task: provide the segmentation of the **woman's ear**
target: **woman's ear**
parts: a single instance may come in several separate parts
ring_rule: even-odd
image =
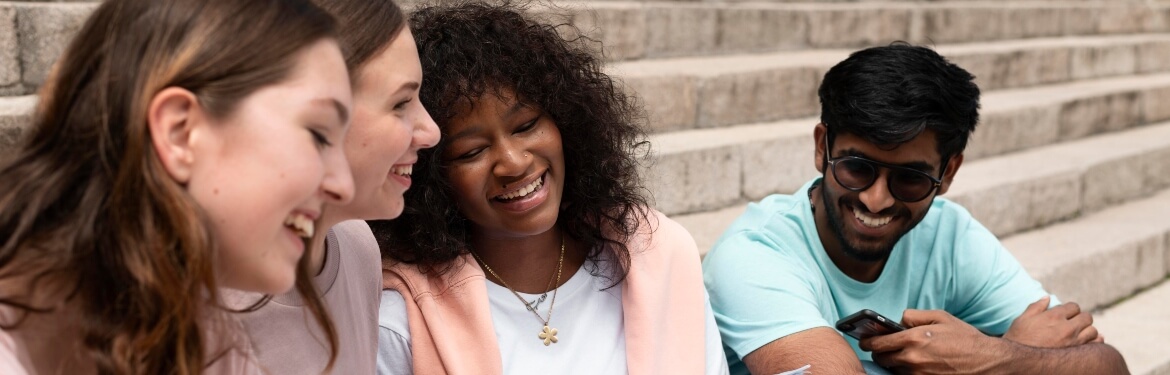
[[[194,94],[185,89],[176,87],[167,87],[153,97],[148,108],[147,121],[154,150],[169,176],[181,184],[185,184],[189,181],[195,160],[192,148],[192,134],[201,116],[197,113],[200,109],[198,101]]]

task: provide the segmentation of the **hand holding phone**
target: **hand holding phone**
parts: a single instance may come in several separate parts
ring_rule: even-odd
[[[905,330],[905,328],[896,322],[877,313],[868,309],[863,309],[842,319],[836,323],[836,328],[847,335],[859,340],[875,336],[880,336]]]

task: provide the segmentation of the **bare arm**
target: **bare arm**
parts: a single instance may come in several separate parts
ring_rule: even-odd
[[[786,336],[771,342],[744,356],[743,361],[751,373],[757,375],[770,375],[796,369],[806,365],[811,365],[810,372],[817,374],[866,374],[853,350],[839,333],[828,327],[818,327]]]
[[[906,310],[903,317],[904,324],[911,328],[898,333],[866,339],[861,342],[861,348],[872,351],[874,360],[879,365],[901,372],[928,374],[1016,373],[1023,374],[1046,373],[1078,373],[1129,374],[1128,369],[1121,355],[1113,348],[1103,343],[1091,342],[1087,344],[1056,348],[1038,348],[1020,344],[1010,340],[988,336],[944,311],[936,310]]]

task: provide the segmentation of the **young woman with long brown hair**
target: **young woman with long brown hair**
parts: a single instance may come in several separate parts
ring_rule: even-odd
[[[337,360],[333,372],[340,374],[373,374],[375,367],[378,307],[382,282],[378,245],[363,219],[395,219],[404,209],[403,195],[411,185],[411,174],[419,150],[434,146],[439,140],[438,128],[417,98],[423,79],[416,47],[402,10],[391,0],[313,0],[338,20],[338,37],[353,79],[354,112],[351,128],[345,142],[346,156],[352,168],[355,186],[354,200],[346,205],[330,205],[323,211],[320,223],[322,229],[310,244],[308,255],[313,272],[311,279],[336,325]],[[257,356],[265,367],[280,375],[320,371],[329,360],[327,348],[330,338],[319,328],[307,323],[301,296],[291,293],[277,296],[258,310],[244,315],[243,322],[254,342]],[[260,300],[260,296],[245,296],[238,305],[242,307]]]
[[[43,90],[30,133],[12,159],[0,165],[0,327],[0,368],[7,374],[147,374],[256,373],[261,371],[237,322],[220,301],[219,287],[273,294],[287,292],[295,284],[324,332],[335,331],[309,281],[305,245],[325,203],[344,204],[353,198],[353,183],[342,148],[352,102],[343,58],[333,36],[333,19],[306,0],[107,0],[91,16],[64,53]]]

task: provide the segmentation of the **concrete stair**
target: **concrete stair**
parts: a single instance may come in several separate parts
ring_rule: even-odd
[[[585,35],[600,41],[611,72],[646,105],[653,154],[642,173],[659,209],[688,227],[704,254],[749,202],[774,193],[789,193],[815,175],[811,138],[820,108],[815,93],[823,72],[859,48],[902,40],[931,46],[975,75],[984,93],[981,122],[967,151],[965,163],[947,197],[962,204],[999,237],[1028,270],[1058,296],[1097,311],[1097,327],[1125,356],[1134,374],[1170,374],[1170,346],[1161,343],[1170,333],[1170,237],[1170,221],[1162,217],[1170,208],[1170,0],[557,0],[531,9],[538,16],[576,23]],[[93,1],[0,1],[0,159],[7,155],[26,131],[39,89],[61,51],[97,4]]]

